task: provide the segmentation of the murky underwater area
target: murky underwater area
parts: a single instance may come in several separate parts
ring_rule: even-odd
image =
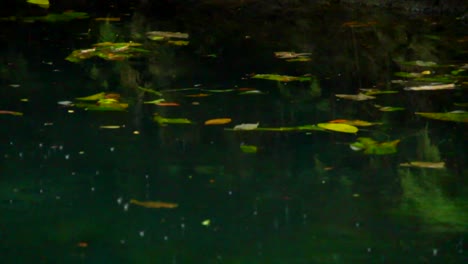
[[[167,13],[135,6],[97,10],[65,10],[32,8],[0,18],[0,255],[3,263],[461,263],[467,258],[468,201],[467,170],[468,73],[466,21],[454,15],[428,16],[405,14],[391,10],[335,4],[261,6],[253,1],[221,3],[209,2],[192,6],[178,6]]]

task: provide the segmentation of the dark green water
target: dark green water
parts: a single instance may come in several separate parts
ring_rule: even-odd
[[[265,10],[258,7],[201,7],[167,18],[149,17],[133,10],[114,10],[107,14],[91,14],[91,18],[58,23],[10,21],[1,21],[0,110],[23,112],[22,116],[0,114],[0,256],[3,263],[463,263],[467,258],[468,201],[466,140],[468,135],[466,123],[431,120],[418,116],[414,112],[445,112],[466,110],[467,97],[466,70],[455,76],[450,71],[466,69],[466,24],[454,17],[407,18],[384,10],[360,10],[323,6],[297,9]],[[95,58],[76,63],[64,60],[73,50],[90,48],[92,44],[105,41],[142,43],[152,54],[119,62]],[[326,131],[234,131],[227,129],[243,123],[259,123],[260,128],[295,127],[327,122],[334,119],[364,120],[383,124],[362,128],[355,134]],[[119,92],[130,107],[124,112],[101,112],[61,106],[56,103],[100,92]],[[406,91],[403,85],[391,80],[412,80],[395,76],[394,72],[416,72],[431,71],[433,76],[448,75],[456,86],[454,90],[426,91]],[[360,137],[369,137],[380,142],[400,140],[395,154],[371,155],[349,148]],[[152,30],[188,32],[190,44],[186,46],[156,44],[143,36]],[[398,91],[366,101],[339,100],[334,94],[357,94],[360,87]],[[315,76],[311,82],[281,82],[249,78],[256,73]],[[180,103],[178,107],[164,107],[141,103],[158,97],[138,92],[135,85],[162,91],[166,101]],[[306,62],[286,62],[274,57],[274,51],[311,52],[311,60]],[[132,199],[178,203],[177,209],[144,208],[128,203]],[[444,169],[408,168],[398,165],[410,161],[445,161]],[[154,112],[168,118],[188,118],[195,123],[160,126],[152,120]],[[203,126],[206,119],[231,117],[230,125]],[[438,67],[404,66],[400,61],[436,61]],[[256,88],[263,93],[242,95],[238,90],[220,93],[209,90]],[[366,26],[353,28],[342,25],[348,21],[373,22]],[[93,19],[106,16],[123,18],[120,22],[105,23]],[[375,105],[401,107],[402,111],[382,112]],[[255,145],[258,153],[242,153],[241,145]],[[101,129],[101,125],[120,125],[121,129]],[[186,96],[199,93],[210,94],[205,97]]]

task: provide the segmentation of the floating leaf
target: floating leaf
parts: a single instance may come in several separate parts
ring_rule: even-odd
[[[109,98],[105,97],[107,98],[99,99],[97,103],[98,104],[103,105],[108,104],[106,105],[114,104],[118,103],[118,100],[117,99]]]
[[[154,116],[154,121],[158,123],[163,126],[167,125],[168,124],[193,124],[191,123],[193,122],[186,118],[167,118],[163,117],[156,113]]]
[[[171,44],[177,46],[187,46],[189,43],[189,41],[181,40],[170,40],[166,43]]]
[[[75,106],[79,108],[84,108],[85,110],[92,111],[124,111],[128,108],[128,104],[126,103],[106,103],[102,104],[90,103],[76,103]]]
[[[313,131],[311,130],[320,131],[325,131],[325,129],[320,127],[316,125],[305,125],[297,127],[298,130]]]
[[[158,99],[151,101],[145,101],[144,104],[154,104],[160,106],[180,106],[180,104],[179,103],[171,102],[166,102],[165,99],[161,98],[162,99]]]
[[[364,151],[365,154],[384,155],[395,153],[397,152],[397,146],[400,141],[401,140],[396,140],[388,142],[380,142],[380,143],[370,138],[364,137],[362,137],[357,139],[358,141],[351,144],[350,143],[350,148],[355,151],[365,150]]]
[[[156,103],[156,105],[161,106],[180,106],[180,105],[179,103],[171,102],[158,102],[160,103]]]
[[[163,208],[170,209],[177,208],[179,204],[175,203],[166,202],[158,201],[139,201],[135,199],[131,199],[129,204],[133,204],[147,208],[157,208],[155,209]]]
[[[99,128],[104,129],[118,129],[124,126],[116,125],[102,125],[100,126],[99,127]]]
[[[405,163],[401,163],[400,166],[405,167],[412,167],[423,168],[440,169],[444,169],[445,167],[445,162],[434,162],[416,161],[410,161],[412,162]]]
[[[397,107],[387,106],[373,105],[379,110],[385,112],[401,111],[405,109],[406,108],[401,107]]]
[[[73,102],[71,101],[66,100],[64,101],[58,101],[57,104],[63,106],[73,106]]]
[[[255,95],[265,94],[265,93],[259,90],[248,90],[250,91],[245,91],[238,94],[241,95],[253,95],[257,94]]]
[[[50,5],[49,0],[27,0],[28,3],[37,5],[43,8],[49,8]]]
[[[449,84],[443,84],[427,85],[419,86],[407,87],[403,88],[406,90],[415,91],[421,91],[440,90],[450,90],[455,89],[455,84],[453,83]]]
[[[120,42],[116,43],[112,42],[102,42],[93,44],[93,46],[100,47],[107,47],[112,48],[115,52],[117,49],[117,51],[121,50],[126,49],[129,47],[131,47],[142,46],[143,44],[131,41],[129,42]]]
[[[102,92],[100,93],[99,93],[84,97],[81,97],[75,98],[76,100],[85,101],[97,101],[101,99],[105,99],[106,98],[105,93],[106,92]]]
[[[0,110],[0,114],[10,115],[17,116],[22,116],[23,114],[24,113],[14,111],[4,110]]]
[[[137,89],[150,93],[154,94],[158,96],[162,96],[162,93],[149,88],[146,88],[138,86]]]
[[[219,90],[213,89],[200,89],[203,91],[214,93],[221,93],[232,92],[236,90],[234,89],[222,89],[224,90],[217,89]]]
[[[93,44],[94,48],[86,49],[76,50],[66,57],[65,59],[71,62],[79,62],[82,60],[88,59],[96,56],[106,60],[110,60],[114,61],[119,60],[124,60],[133,57],[138,56],[144,53],[148,53],[150,51],[136,47],[143,45],[139,43],[129,42],[118,43],[106,42]]]
[[[335,96],[339,98],[352,100],[357,101],[361,101],[374,99],[377,97],[367,95],[362,93],[358,93],[360,94],[335,94]]]
[[[163,39],[167,38],[171,39],[172,38],[185,39],[189,38],[189,34],[185,33],[177,32],[159,31],[150,31],[152,32],[147,32],[146,35],[149,39],[154,40],[158,40],[162,38]]]
[[[311,57],[311,53],[303,53],[287,52],[281,51],[283,52],[276,52],[274,53],[275,57],[279,58],[280,59],[284,59],[288,62],[302,62],[309,61],[311,60],[310,55]]]
[[[364,94],[369,96],[373,95],[384,94],[391,94],[398,93],[398,91],[394,90],[386,90],[370,89],[366,89],[362,88],[359,90],[363,91]]]
[[[240,130],[249,130],[262,131],[281,132],[301,131],[313,131],[311,130],[320,131],[325,131],[325,129],[321,128],[316,125],[302,125],[304,126],[292,127],[259,127],[252,129],[244,129],[226,128],[224,129],[229,131]],[[257,124],[256,124],[252,124],[250,125],[257,126]],[[242,126],[246,125],[247,124],[242,124]]]
[[[305,81],[309,81],[313,78],[310,76],[289,76],[285,75],[269,74],[256,74],[251,77],[252,78],[257,79],[261,79],[277,81],[284,82],[298,81],[302,82]]]
[[[431,82],[448,83],[454,83],[452,82],[456,81],[456,77],[449,75],[439,75],[435,76],[424,76],[413,79],[416,81],[425,82]]]
[[[354,126],[346,124],[334,123],[318,123],[317,126],[324,129],[338,132],[349,133],[356,133],[358,132],[358,128]]]
[[[310,53],[302,53],[288,52],[283,51],[281,52],[274,52],[275,57],[282,59],[290,59],[304,57],[308,57],[312,54]]]
[[[157,104],[161,103],[165,101],[165,99],[164,99],[160,98],[162,99],[158,99],[151,101],[145,101],[144,104]]]
[[[354,126],[359,126],[363,127],[377,125],[381,125],[382,123],[375,122],[371,122],[360,120],[352,120],[339,119],[335,120],[329,121],[329,123],[337,123],[346,124]]]
[[[257,153],[258,149],[258,147],[253,145],[247,145],[241,144],[240,147],[241,151],[245,153]]]
[[[468,122],[468,112],[464,111],[452,111],[454,112],[443,113],[439,113],[421,112],[417,112],[414,114],[419,115],[428,118],[432,119],[445,121],[460,122]]]
[[[231,118],[217,118],[215,119],[211,119],[204,122],[205,125],[219,125],[226,124],[231,122]]]
[[[454,75],[460,75],[460,73],[466,73],[466,69],[459,69],[451,71],[451,74]]]
[[[259,124],[260,123],[245,123],[237,125],[232,129],[237,130],[253,130],[258,128]]]

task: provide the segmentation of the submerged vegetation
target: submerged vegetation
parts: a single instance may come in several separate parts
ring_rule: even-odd
[[[440,170],[429,167],[424,168],[401,168],[398,172],[400,179],[403,193],[401,203],[401,213],[418,217],[424,225],[424,232],[441,232],[464,233],[468,231],[468,227],[466,224],[468,221],[468,202],[464,197],[452,198],[449,190],[444,189],[444,182],[456,182],[456,176],[451,172],[444,168]],[[429,162],[437,162],[441,161],[441,155],[438,148],[430,141],[427,129],[423,129],[418,136],[418,148],[417,159]]]

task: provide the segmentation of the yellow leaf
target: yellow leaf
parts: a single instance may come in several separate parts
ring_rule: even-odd
[[[50,5],[49,0],[27,0],[28,3],[37,5],[43,8],[49,8]]]
[[[98,128],[105,129],[118,129],[122,127],[119,125],[102,125]]]
[[[321,128],[333,131],[347,133],[354,133],[358,132],[358,128],[354,126],[346,124],[334,123],[320,123],[316,125]]]
[[[105,93],[103,92],[100,93],[84,97],[75,98],[78,100],[85,101],[96,101],[102,99],[106,98],[105,97]]]

